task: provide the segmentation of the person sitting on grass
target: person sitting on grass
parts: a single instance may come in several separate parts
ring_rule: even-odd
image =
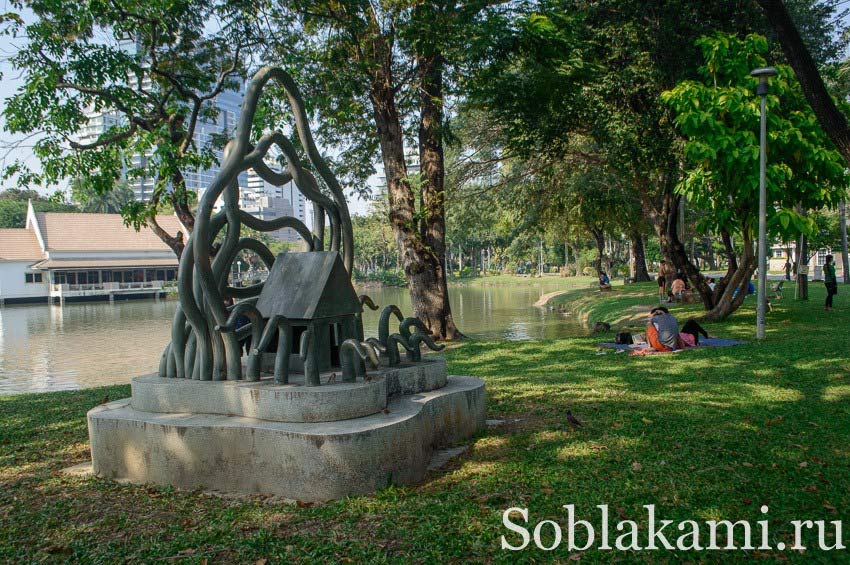
[[[662,352],[669,352],[680,348],[679,332],[678,323],[675,317],[664,307],[656,307],[651,310],[646,327],[646,340],[652,350]]]
[[[611,286],[609,277],[605,272],[601,272],[599,278],[599,287],[601,291],[611,290]]]
[[[688,347],[693,347],[699,344],[699,339],[700,335],[706,338],[712,337],[708,333],[695,319],[688,319],[683,326],[679,334],[682,344]]]
[[[667,308],[659,306],[651,310],[646,329],[646,339],[652,351],[661,352],[667,352],[688,347],[695,347],[699,342],[700,334],[706,338],[711,337],[706,330],[699,325],[694,319],[689,319],[684,325],[680,334],[678,322]]]
[[[678,301],[682,299],[682,294],[685,290],[686,286],[685,282],[681,276],[678,276],[672,283],[670,287],[670,299]]]

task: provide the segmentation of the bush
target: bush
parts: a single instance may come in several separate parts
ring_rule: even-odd
[[[354,271],[354,278],[355,282],[372,282],[379,283],[385,286],[403,287],[407,284],[403,271],[394,269],[380,270],[370,273],[365,274],[356,269]]]

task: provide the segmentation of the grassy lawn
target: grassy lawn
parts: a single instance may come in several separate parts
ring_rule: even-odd
[[[286,562],[367,560],[397,562],[556,560],[611,561],[745,561],[755,556],[803,562],[847,561],[847,552],[643,552],[591,551],[570,556],[565,546],[548,554],[532,547],[520,555],[499,549],[503,533],[514,544],[520,539],[502,526],[502,511],[513,506],[528,507],[531,525],[548,518],[566,524],[565,504],[576,504],[577,516],[598,524],[597,504],[609,504],[613,520],[636,519],[646,528],[644,504],[655,504],[659,518],[674,520],[770,520],[770,544],[791,543],[791,519],[846,520],[850,517],[850,365],[847,354],[850,317],[844,286],[836,299],[837,311],[827,314],[822,310],[823,287],[814,283],[809,302],[780,301],[768,318],[768,339],[754,344],[754,300],[726,322],[708,327],[716,335],[750,341],[748,345],[637,358],[619,354],[598,355],[595,343],[614,334],[586,338],[512,343],[468,342],[447,351],[451,373],[481,376],[488,384],[489,418],[507,420],[505,425],[483,431],[469,451],[420,485],[386,489],[374,495],[305,507],[256,498],[228,499],[158,487],[129,486],[94,478],[71,478],[57,471],[87,458],[85,412],[108,396],[113,399],[130,395],[126,385],[75,392],[0,397],[0,561],[151,561],[162,558],[183,562]],[[569,296],[591,320],[614,320],[655,303],[656,287],[649,284],[616,287],[612,293],[584,292]],[[585,424],[573,431],[564,415],[570,408]],[[672,308],[681,319],[697,306]],[[815,533],[804,536],[805,545],[816,545]],[[763,503],[770,508],[767,518],[758,510]],[[551,540],[551,529],[545,529],[544,541]]]

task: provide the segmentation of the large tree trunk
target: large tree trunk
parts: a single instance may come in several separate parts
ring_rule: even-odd
[[[702,318],[707,321],[721,321],[737,310],[743,302],[747,295],[749,283],[757,265],[757,259],[754,253],[753,237],[744,235],[743,242],[743,251],[739,262],[736,262],[737,269],[728,271],[724,278],[722,292],[717,297],[715,306]],[[745,228],[744,232],[747,233],[749,229]]]
[[[634,271],[633,278],[634,282],[646,282],[651,280],[647,269],[643,239],[643,235],[637,231],[633,231],[630,235],[631,247],[634,260]]]
[[[424,179],[421,204],[422,222],[417,222],[414,195],[410,185],[404,160],[403,135],[395,100],[395,92],[392,85],[390,51],[387,47],[385,63],[375,76],[370,93],[386,175],[390,209],[390,221],[399,246],[401,262],[407,279],[415,316],[424,322],[435,336],[445,339],[456,339],[463,336],[456,328],[450,311],[445,269],[445,224],[443,178],[442,123],[442,110],[440,106],[442,94],[441,73],[434,61],[420,61],[421,96],[420,163]]]
[[[729,233],[724,230],[723,235],[729,259],[729,266],[726,274],[716,287],[713,293],[708,286],[708,281],[690,259],[685,245],[679,238],[679,232],[676,220],[678,214],[680,198],[673,196],[674,200],[669,203],[671,221],[668,222],[666,240],[673,263],[677,270],[685,273],[694,289],[698,292],[707,312],[702,318],[708,321],[721,321],[738,309],[745,299],[749,283],[756,266],[756,260],[753,249],[753,242],[749,227],[745,225],[743,229],[743,252],[740,263],[736,257]]]
[[[432,276],[437,267],[433,262],[433,255],[428,253],[422,246],[419,235],[415,228],[415,199],[407,177],[407,171],[404,157],[403,134],[399,116],[395,102],[395,94],[392,82],[390,48],[384,44],[380,44],[375,48],[383,53],[382,65],[375,72],[370,90],[370,95],[386,179],[389,204],[389,218],[400,255],[399,259],[411,288],[426,282],[428,267],[431,267]],[[427,264],[429,254],[432,257],[431,266]],[[419,297],[412,294],[414,305]]]
[[[850,164],[850,131],[846,118],[837,107],[826,87],[815,63],[804,43],[796,26],[782,0],[758,0],[777,36],[784,53],[789,63],[794,70],[801,87],[821,126],[833,142],[846,161]]]
[[[698,293],[703,302],[705,309],[710,311],[715,305],[713,294],[708,286],[708,282],[695,265],[691,262],[684,244],[679,237],[678,221],[681,198],[671,193],[665,196],[665,208],[668,212],[667,217],[666,231],[662,240],[662,248],[667,248],[667,253],[677,273],[684,273]]]
[[[678,208],[673,209],[672,205],[677,201],[674,191],[674,178],[670,175],[666,175],[661,181],[663,190],[660,196],[656,198],[652,196],[648,188],[642,187],[638,192],[642,210],[652,225],[659,242],[662,257],[669,265],[674,263],[668,246],[668,235],[671,224],[675,226]]]
[[[597,276],[601,276],[603,270],[604,248],[604,233],[600,230],[592,227],[591,232],[594,238],[596,245],[597,257],[595,262],[595,266],[597,271]]]

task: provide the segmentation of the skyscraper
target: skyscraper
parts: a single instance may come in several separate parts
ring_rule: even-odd
[[[198,119],[193,135],[194,144],[198,150],[211,149],[217,162],[208,168],[183,170],[186,188],[200,197],[219,172],[223,154],[221,139],[233,136],[239,120],[243,95],[241,86],[239,90],[224,90],[213,101],[218,111],[214,117],[201,115]],[[306,218],[305,199],[293,183],[283,187],[275,187],[265,182],[251,169],[239,175],[240,199],[245,210],[255,216],[266,219],[287,215],[291,215],[304,222]],[[124,176],[138,201],[147,201],[152,197],[157,178],[145,175],[127,179],[127,169],[131,168],[146,171],[152,152],[135,154],[127,158]],[[78,140],[82,143],[92,143],[111,128],[124,122],[124,116],[118,112],[92,109],[88,114],[89,122],[79,131]],[[127,40],[120,43],[120,48],[130,53],[138,53],[140,48],[135,42]],[[290,228],[275,233],[282,240],[297,240],[297,234]],[[150,79],[144,78],[142,88],[150,88]]]

